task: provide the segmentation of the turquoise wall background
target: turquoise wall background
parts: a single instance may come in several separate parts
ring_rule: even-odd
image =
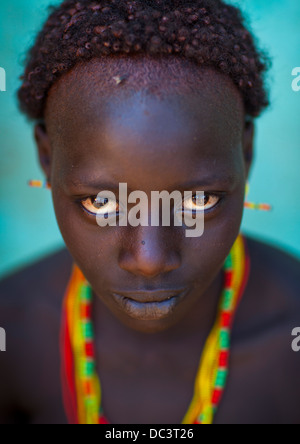
[[[273,67],[269,76],[272,106],[257,122],[256,157],[251,177],[249,200],[271,203],[274,207],[273,213],[256,212],[245,210],[243,225],[244,231],[266,242],[279,247],[300,258],[300,131],[299,127],[300,105],[300,93],[292,90],[292,69],[300,65],[300,0],[232,0],[245,11],[254,32],[258,37],[262,47],[267,50],[273,59]],[[45,190],[27,189],[26,182],[32,178],[42,178],[42,173],[38,165],[32,133],[32,127],[18,111],[15,95],[19,83],[18,78],[22,72],[22,63],[26,51],[47,14],[46,6],[60,1],[38,0],[2,0],[0,8],[0,66],[6,70],[7,78],[7,92],[0,92],[0,273],[0,277],[34,261],[61,247],[63,243],[56,224],[50,193]]]

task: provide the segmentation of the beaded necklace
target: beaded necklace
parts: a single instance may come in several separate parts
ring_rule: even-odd
[[[91,316],[93,294],[92,289],[79,268],[74,264],[72,275],[66,293],[63,305],[63,312],[61,334],[62,374],[64,403],[69,422],[73,424],[110,424],[105,417],[101,403],[101,387],[96,368],[93,331]],[[189,408],[181,424],[212,424],[226,385],[229,367],[229,359],[231,332],[235,313],[247,283],[250,270],[250,261],[245,238],[241,233],[236,240],[229,255],[224,264],[224,285],[215,324],[208,338],[201,358],[194,389],[194,395]]]

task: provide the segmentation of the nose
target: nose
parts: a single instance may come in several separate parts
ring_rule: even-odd
[[[181,264],[180,255],[177,249],[178,244],[174,236],[174,233],[170,233],[170,227],[162,227],[149,226],[145,227],[133,227],[131,233],[126,236],[126,244],[121,251],[119,257],[119,264],[120,268],[135,275],[150,278],[173,271],[179,268]]]

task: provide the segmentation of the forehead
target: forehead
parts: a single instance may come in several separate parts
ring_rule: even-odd
[[[109,62],[96,60],[77,67],[65,76],[51,89],[47,103],[46,114],[46,125],[52,145],[56,152],[65,174],[87,170],[94,176],[100,171],[112,175],[119,173],[119,181],[126,176],[125,171],[132,173],[133,167],[153,175],[160,167],[165,170],[167,164],[170,172],[177,169],[191,171],[200,162],[203,167],[218,163],[223,168],[232,165],[241,141],[244,112],[242,100],[239,93],[229,78],[209,69],[203,69],[185,61],[178,65],[178,60],[170,59],[166,62],[138,58],[133,60],[123,59],[116,59]],[[125,77],[124,81],[118,84],[115,80],[117,76]]]

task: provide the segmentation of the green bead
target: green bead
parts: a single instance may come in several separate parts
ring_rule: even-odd
[[[86,289],[86,299],[90,302],[92,299],[93,295],[92,288],[89,286],[87,286]]]
[[[233,265],[232,255],[230,253],[229,256],[226,258],[225,263],[225,267],[226,271],[228,269],[232,269]]]
[[[82,322],[82,334],[84,338],[89,339],[93,339],[93,326],[91,322],[89,321],[87,322]]]
[[[217,374],[215,385],[215,387],[222,388],[225,386],[226,382],[227,374],[228,374],[227,370],[219,370]]]
[[[235,292],[231,289],[225,289],[224,291],[222,305],[222,309],[227,311],[231,309],[232,308],[232,304],[234,293]]]
[[[90,302],[92,299],[92,291],[91,287],[86,285],[82,285],[79,292],[80,294],[80,300],[84,302]]]
[[[229,330],[225,329],[222,329],[220,332],[220,346],[222,350],[226,350],[229,349],[230,343],[230,337]]]
[[[92,376],[94,372],[95,366],[94,362],[89,362],[89,361],[85,363],[84,372],[84,376]]]

